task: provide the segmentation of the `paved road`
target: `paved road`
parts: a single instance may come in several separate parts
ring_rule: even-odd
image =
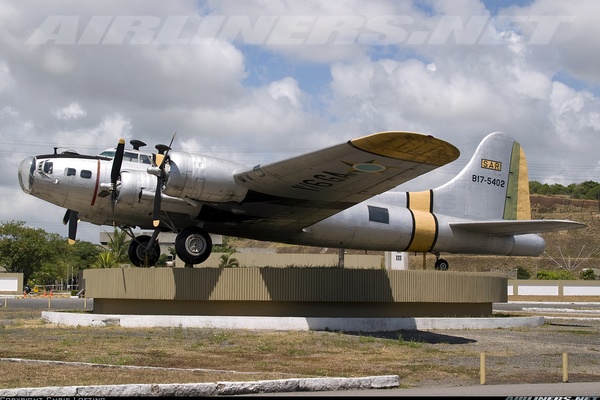
[[[53,311],[64,310],[93,310],[93,299],[73,298],[51,297],[29,297],[25,298],[21,297],[0,297],[0,307],[24,309],[55,310]]]
[[[511,302],[507,303],[493,303],[493,311],[526,311],[535,308],[540,309],[547,309],[551,311],[555,309],[567,309],[579,310],[594,309],[600,311],[600,303],[596,302],[524,302]]]

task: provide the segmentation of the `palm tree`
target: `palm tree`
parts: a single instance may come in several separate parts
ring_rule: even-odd
[[[114,253],[109,251],[107,252],[103,252],[98,254],[96,262],[93,265],[94,268],[115,268],[119,266],[119,262]]]
[[[107,244],[109,251],[115,256],[118,263],[123,262],[128,262],[128,248],[130,240],[126,232],[114,226],[114,231],[112,234],[108,234],[109,238],[109,242]]]
[[[222,268],[234,268],[239,267],[239,262],[236,258],[232,257],[231,258],[231,254],[224,254],[220,256],[220,260],[219,267]]]

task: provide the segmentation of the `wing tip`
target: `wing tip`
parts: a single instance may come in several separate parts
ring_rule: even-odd
[[[445,165],[457,159],[461,152],[453,145],[447,142],[429,135],[414,132],[396,131],[387,131],[373,134],[351,140],[348,143],[358,149],[371,153],[391,158],[411,161],[439,166]]]

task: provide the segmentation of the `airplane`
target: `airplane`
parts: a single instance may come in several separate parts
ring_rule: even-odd
[[[280,161],[252,167],[206,155],[172,150],[170,145],[158,144],[155,153],[142,151],[143,141],[131,140],[132,149],[126,149],[122,138],[116,147],[94,156],[69,151],[26,158],[19,165],[18,178],[23,192],[67,209],[62,222],[69,226],[68,241],[74,244],[78,220],[121,227],[132,237],[127,253],[134,266],[154,266],[159,258],[158,234],[164,231],[176,232],[175,250],[178,257],[187,265],[200,264],[208,258],[212,249],[210,233],[290,244],[364,250],[433,253],[436,257],[435,269],[447,270],[449,266],[440,253],[478,254],[510,256],[538,256],[544,251],[545,243],[539,232],[584,228],[585,224],[568,220],[531,220],[527,163],[521,145],[507,133],[495,132],[485,137],[464,169],[447,183],[430,190],[411,192],[393,191],[401,184],[456,160],[461,152],[452,144],[432,136],[413,132],[387,131],[356,138],[340,144]],[[134,235],[134,227],[152,230],[152,235]]]

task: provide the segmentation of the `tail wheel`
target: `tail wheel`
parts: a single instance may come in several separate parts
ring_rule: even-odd
[[[198,227],[188,227],[179,233],[176,238],[175,247],[177,255],[180,259],[186,263],[193,264],[199,264],[205,261],[210,256],[212,249],[212,241],[210,235],[204,230]]]
[[[449,265],[447,261],[444,259],[438,259],[435,264],[435,266],[434,266],[436,270],[446,271],[449,269]]]
[[[152,249],[148,249],[147,246],[151,238],[149,235],[140,235],[133,239],[130,243],[128,250],[128,255],[132,264],[139,267],[142,266],[154,266],[157,262],[160,256],[160,247],[158,241],[155,241]]]

